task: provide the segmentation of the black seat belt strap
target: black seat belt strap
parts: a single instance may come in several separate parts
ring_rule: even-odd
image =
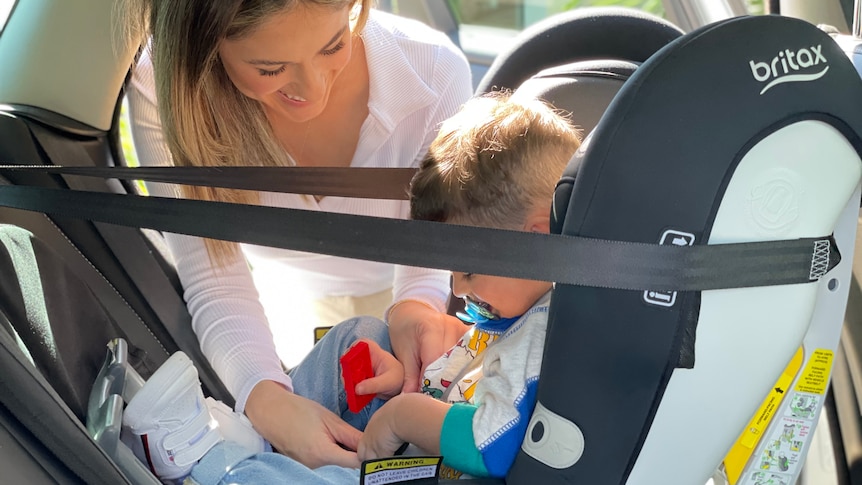
[[[829,237],[705,246],[669,246],[500,230],[438,223],[217,202],[78,191],[22,186],[0,186],[0,205],[49,214],[224,240],[352,258],[416,266],[548,281],[584,286],[639,290],[689,291],[804,283],[818,279],[838,263],[840,256]]]
[[[415,168],[335,167],[115,167],[72,167],[33,165],[0,165],[0,172],[38,173],[132,180],[262,191],[313,195],[396,200],[407,200],[410,180],[416,172]]]

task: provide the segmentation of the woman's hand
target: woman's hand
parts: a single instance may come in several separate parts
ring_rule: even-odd
[[[329,464],[358,468],[360,463],[355,452],[343,449],[339,444],[356,451],[362,433],[348,424],[316,402],[291,393],[279,384],[272,381],[261,381],[253,389],[248,398],[245,411],[256,430],[280,452],[302,463],[310,468],[315,468]]]
[[[420,387],[420,380],[425,368],[451,348],[465,332],[467,328],[459,319],[437,311],[421,303],[414,301],[405,301],[393,307],[388,317],[390,338],[394,354],[403,365],[404,371],[403,392],[417,392]]]
[[[400,393],[404,380],[404,369],[401,363],[391,354],[383,349],[374,341],[367,339],[360,339],[368,344],[370,353],[374,377],[362,381],[356,385],[355,392],[360,395],[372,394],[376,394],[383,399],[389,399]]]

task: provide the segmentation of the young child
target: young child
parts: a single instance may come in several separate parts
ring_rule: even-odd
[[[389,352],[385,325],[377,320],[362,318],[343,323],[331,330],[292,374],[295,392],[317,401],[364,431],[357,449],[358,460],[391,456],[407,441],[425,452],[444,455],[444,465],[452,469],[449,478],[462,475],[504,477],[516,457],[536,400],[536,391],[543,351],[551,283],[493,276],[452,272],[453,293],[466,301],[466,313],[458,316],[472,324],[456,345],[424,370],[422,393],[399,394],[403,371]],[[457,115],[444,122],[411,186],[411,218],[510,230],[549,233],[551,201],[555,184],[580,143],[578,133],[568,121],[543,102],[498,93],[469,100]],[[198,462],[185,463],[189,469],[172,473],[177,479],[190,472],[197,483],[261,483],[287,477],[295,481],[313,480],[317,483],[356,483],[359,470],[333,467],[311,470],[286,457],[273,453],[258,453],[235,445],[231,436],[216,436]],[[370,343],[376,378],[358,384],[357,392],[382,394],[388,401],[377,399],[357,417],[347,411],[337,366],[338,359],[359,336]],[[145,418],[124,419],[138,436],[171,420],[164,418],[177,412],[161,413],[159,405],[149,406]],[[182,449],[162,454],[163,448],[155,448],[156,455],[182,454]],[[315,383],[304,390],[296,387],[303,382]],[[167,430],[167,439],[179,432]],[[196,399],[204,400],[198,387]]]
[[[505,477],[520,447],[534,406],[543,350],[551,283],[546,282],[452,272],[453,293],[467,303],[465,319],[473,324],[456,345],[425,369],[421,394],[401,394],[391,399],[373,415],[360,442],[358,455],[362,460],[390,455],[402,441],[411,443],[426,451],[443,454],[445,466],[476,476]],[[444,123],[411,185],[411,219],[532,232],[549,233],[552,193],[561,173],[579,145],[578,133],[568,122],[539,100],[513,98],[499,94],[469,100],[462,110]]]

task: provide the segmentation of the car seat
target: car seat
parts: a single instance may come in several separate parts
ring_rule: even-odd
[[[84,283],[56,253],[31,233],[16,226],[0,224],[0,325],[3,329],[0,333],[0,399],[2,429],[14,429],[21,437],[3,448],[11,451],[25,442],[19,463],[26,470],[31,462],[39,463],[36,471],[21,471],[20,481],[34,483],[125,483],[124,476],[87,434],[84,428],[90,390],[102,363],[106,340],[118,335],[134,339],[136,343],[130,363],[148,375],[162,363],[158,359],[165,351],[153,337],[136,333],[134,323],[118,321],[94,295],[90,286]]]
[[[820,251],[812,255],[812,284],[677,292],[670,288],[628,290],[558,285],[554,291],[538,405],[520,455],[506,482],[579,483],[705,483],[744,429],[763,398],[801,349],[801,359],[783,390],[791,399],[778,399],[771,422],[761,432],[767,437],[787,424],[787,413],[797,396],[824,396],[826,383],[819,367],[834,352],[847,292],[862,172],[859,156],[862,117],[849,107],[858,102],[860,81],[842,53],[826,35],[805,22],[774,17],[733,19],[704,28],[673,42],[636,70],[573,160],[555,195],[554,221],[561,234],[630,242],[695,245],[817,237],[832,234],[835,241],[821,250],[841,253],[844,259],[832,270],[819,266]],[[763,79],[764,62],[780,66],[788,41],[806,50],[803,77]],[[794,463],[784,462],[775,473],[794,474],[788,467],[800,465],[809,442],[801,439]],[[732,40],[757,46],[747,53],[725,48]],[[750,457],[756,461],[766,442],[755,440]],[[748,37],[766,32],[770,41],[755,42]],[[716,84],[711,96],[702,96],[702,86]],[[815,416],[800,424],[811,431]],[[745,477],[754,479],[759,471],[748,468]],[[692,447],[691,436],[704,437]],[[752,107],[741,116],[739,106]]]
[[[629,290],[559,285],[554,288],[538,401],[521,452],[507,479],[508,483],[695,484],[707,481],[801,347],[803,358],[791,372],[792,387],[785,387],[774,403],[771,425],[749,443],[752,467],[745,469],[745,478],[755,480],[767,442],[785,424],[802,426],[807,437],[817,419],[791,420],[788,410],[794,396],[812,396],[822,403],[846,305],[860,196],[862,113],[862,80],[832,38],[806,22],[769,16],[731,19],[699,29],[669,44],[637,69],[572,160],[555,194],[554,225],[562,235],[645,243],[694,245],[789,239],[832,234],[843,261],[815,284],[679,292],[671,288]],[[776,476],[797,474],[809,442],[800,439],[792,463],[784,462]]]
[[[634,9],[615,7],[591,7],[571,10],[549,17],[529,27],[520,33],[509,48],[499,53],[476,89],[476,94],[505,89],[514,90],[539,71],[573,62],[591,60],[618,60],[641,63],[651,56],[662,47],[682,34],[680,29],[664,19]]]
[[[541,99],[570,115],[572,121],[581,131],[584,136],[593,130],[615,95],[637,68],[637,63],[624,60],[590,60],[569,63],[542,70],[523,82],[515,92],[517,96],[525,96]]]

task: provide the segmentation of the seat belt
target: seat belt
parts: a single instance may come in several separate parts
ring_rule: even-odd
[[[325,196],[398,200],[407,200],[409,183],[417,169],[413,168],[339,167],[124,167],[75,167],[28,165],[0,165],[0,171],[11,172],[85,176],[109,179],[134,180],[237,189]],[[45,137],[37,137],[44,148],[49,146]]]
[[[373,261],[597,287],[636,290],[689,291],[805,283],[818,280],[841,260],[830,236],[790,240],[709,245],[671,246],[503,230],[424,221],[406,220],[209,201],[178,199],[24,186],[0,186],[0,205],[64,217],[71,217],[132,227],[147,228],[188,235]]]

